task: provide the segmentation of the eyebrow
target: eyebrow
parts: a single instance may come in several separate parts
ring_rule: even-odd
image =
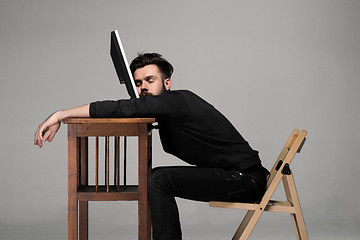
[[[156,77],[152,75],[148,75],[150,76],[145,77],[145,80],[147,80],[151,78],[155,78]]]
[[[147,76],[143,79],[134,79],[134,81],[141,81],[145,80],[146,81],[152,78],[156,78],[154,77],[156,76],[151,75]]]

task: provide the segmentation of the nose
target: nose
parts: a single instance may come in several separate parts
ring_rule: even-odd
[[[137,88],[139,95],[146,95],[148,91],[148,86],[147,84],[143,82],[144,83],[140,84],[142,85]]]
[[[146,81],[144,81],[141,86],[141,90],[148,90],[148,85]]]

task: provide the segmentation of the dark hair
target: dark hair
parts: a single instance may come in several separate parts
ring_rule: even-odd
[[[132,75],[134,76],[134,73],[137,69],[145,67],[147,65],[153,64],[156,65],[162,74],[164,79],[169,78],[170,78],[173,72],[173,66],[164,58],[160,54],[156,53],[139,53],[137,57],[131,62],[130,67]]]

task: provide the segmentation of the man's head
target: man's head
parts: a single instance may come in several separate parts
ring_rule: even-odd
[[[140,96],[153,95],[158,95],[165,91],[170,90],[171,84],[171,76],[173,72],[173,68],[171,64],[159,54],[155,53],[147,53],[143,54],[140,54],[134,59],[130,65],[130,67],[138,92]]]

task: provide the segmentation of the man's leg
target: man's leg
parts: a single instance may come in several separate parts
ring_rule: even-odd
[[[178,167],[163,167],[155,169],[149,179],[148,186],[148,196],[150,204],[154,240],[176,240],[181,239],[181,229],[178,210],[175,197],[179,197],[192,200],[203,201],[226,201],[255,202],[264,194],[259,189],[256,183],[246,174],[241,173],[237,171],[227,171],[217,168]]]

